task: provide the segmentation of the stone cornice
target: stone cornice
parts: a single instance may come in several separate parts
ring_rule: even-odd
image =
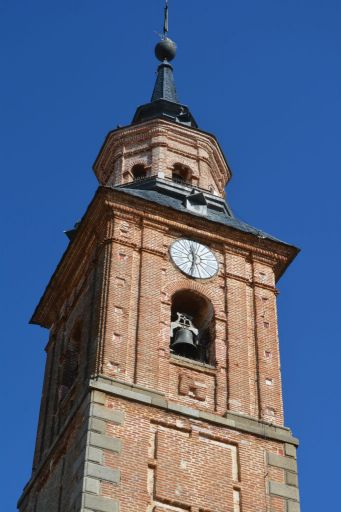
[[[298,439],[293,437],[289,428],[269,423],[259,419],[249,416],[227,411],[223,417],[219,415],[201,410],[195,409],[166,398],[164,394],[152,389],[142,387],[131,383],[127,383],[108,378],[104,376],[98,376],[90,381],[90,389],[101,391],[125,399],[149,405],[153,407],[164,409],[171,413],[174,413],[213,424],[230,429],[239,431],[265,439],[292,444],[298,446],[299,442]]]
[[[56,438],[25,487],[17,505],[22,504],[29,491],[36,482],[45,477],[50,470],[48,463],[53,458],[65,451],[66,436],[68,429],[74,420],[77,413],[82,412],[86,419],[89,415],[90,397],[90,391],[100,391],[119,398],[155,408],[161,409],[174,414],[211,424],[231,430],[234,430],[263,439],[288,444],[296,447],[299,443],[298,439],[293,436],[289,428],[268,423],[253,417],[230,412],[228,410],[224,416],[192,408],[166,398],[164,393],[133,384],[111,379],[101,375],[97,375],[90,380],[84,392],[75,404]]]

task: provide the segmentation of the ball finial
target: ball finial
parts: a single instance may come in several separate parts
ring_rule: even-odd
[[[155,50],[155,54],[158,60],[162,62],[166,60],[166,61],[170,62],[171,61],[175,58],[176,54],[176,47],[177,49],[176,43],[169,38],[165,37],[156,45]]]

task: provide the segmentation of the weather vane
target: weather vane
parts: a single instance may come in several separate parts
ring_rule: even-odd
[[[169,21],[168,6],[168,0],[165,1],[164,16],[164,21],[163,34],[164,38],[166,38],[168,33],[169,28],[168,19]]]
[[[168,0],[165,0],[164,15],[164,21],[163,32],[162,34],[158,34],[161,40],[155,47],[155,54],[158,60],[164,63],[165,61],[169,62],[175,58],[176,52],[176,43],[168,37],[169,23],[168,4]]]

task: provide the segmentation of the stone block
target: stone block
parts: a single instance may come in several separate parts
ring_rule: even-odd
[[[89,430],[104,434],[106,431],[106,423],[104,420],[97,418],[90,418],[89,425]]]
[[[97,417],[104,420],[113,422],[117,424],[122,425],[124,420],[124,414],[122,411],[110,409],[97,404],[93,404],[91,408],[90,415],[90,416]]]
[[[85,477],[84,480],[84,491],[96,494],[99,494],[100,490],[100,481],[96,479],[89,477]]]
[[[165,397],[159,396],[153,396],[152,399],[152,405],[163,408],[167,409],[168,405],[167,399]]]
[[[289,512],[300,512],[300,504],[297,502],[291,501],[287,501],[287,507],[286,511]]]
[[[88,446],[87,451],[87,457],[86,455],[87,460],[101,464],[103,460],[103,452],[101,449],[93,447],[94,446]]]
[[[120,479],[120,471],[116,469],[112,469],[108,467],[103,466],[91,462],[87,462],[85,469],[85,475],[92,477],[96,479],[108,481],[114,483],[119,483]]]
[[[294,487],[286,485],[287,484],[278,483],[273,481],[269,481],[269,490],[270,494],[294,500],[299,501],[299,496],[298,489]]]
[[[84,497],[83,504],[85,509],[89,509],[93,511],[100,512],[119,512],[119,504],[117,500],[89,494],[85,494]]]
[[[106,401],[106,394],[100,391],[94,390],[92,393],[92,397],[91,397],[93,402],[103,405],[105,405]]]
[[[296,460],[292,458],[285,457],[269,452],[268,451],[267,456],[268,464],[276,467],[292,471],[297,473],[297,467]]]
[[[119,385],[100,382],[100,383],[91,381],[91,384],[101,388],[102,390],[107,392],[113,395],[120,396],[130,399],[145,403],[152,404],[152,399],[149,393],[132,391],[131,389],[127,389],[124,387],[120,387]]]
[[[116,438],[111,437],[100,434],[98,434],[94,432],[90,432],[89,435],[89,444],[94,447],[96,448],[100,448],[109,450],[113,451],[117,453],[120,453],[121,449],[121,440]]]
[[[223,417],[219,416],[216,414],[211,413],[204,411],[200,411],[199,414],[201,419],[220,425],[234,427],[236,426],[236,422],[232,419],[226,415]]]
[[[133,391],[124,389],[125,388],[121,388],[119,394],[121,396],[130,399],[138,401],[149,404],[153,403],[152,402],[152,398],[151,396],[146,394]]]
[[[298,487],[298,478],[296,473],[288,472],[287,470],[286,475],[286,483],[293,486]]]
[[[285,443],[285,454],[290,457],[294,457],[296,460],[296,446],[293,445],[288,443]]]
[[[173,403],[169,403],[169,410],[177,412],[184,415],[198,418],[200,415],[198,410],[187,407],[180,404],[175,403],[171,402]]]
[[[247,417],[243,417],[242,415],[238,415],[236,421],[236,427],[239,428],[243,429],[245,431],[258,435],[266,435],[266,426],[259,422]]]

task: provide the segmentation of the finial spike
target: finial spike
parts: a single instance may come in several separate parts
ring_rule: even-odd
[[[165,0],[164,17],[164,22],[163,33],[161,36],[161,41],[156,45],[155,50],[155,54],[157,58],[162,62],[166,61],[169,62],[175,58],[176,52],[176,44],[168,36],[169,25],[168,10],[168,0]]]
[[[168,33],[169,27],[169,23],[168,6],[168,0],[166,0],[165,4],[164,13],[164,24],[163,33],[164,37],[166,37]]]

